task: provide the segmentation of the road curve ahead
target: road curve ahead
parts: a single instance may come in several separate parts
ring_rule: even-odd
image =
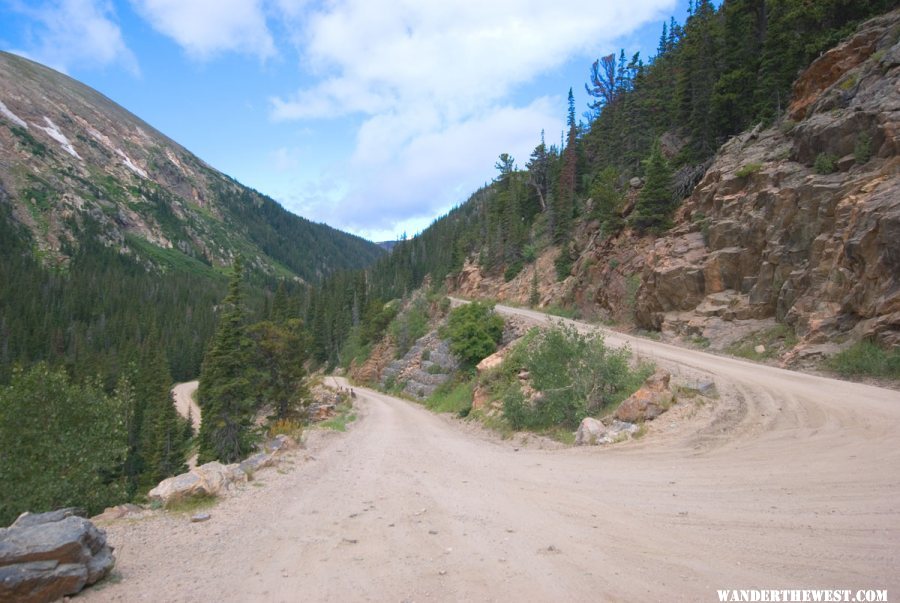
[[[257,474],[258,484],[218,503],[209,522],[190,524],[185,516],[169,515],[106,526],[119,559],[120,582],[83,596],[97,601],[714,601],[722,588],[877,588],[900,594],[900,472],[896,393],[835,382],[813,380],[760,367],[730,366],[725,359],[694,357],[690,351],[670,351],[715,373],[719,384],[733,381],[742,412],[709,415],[708,436],[654,437],[609,448],[539,450],[484,436],[451,418],[430,413],[418,405],[355,386],[358,419],[347,432],[313,442],[291,468]]]

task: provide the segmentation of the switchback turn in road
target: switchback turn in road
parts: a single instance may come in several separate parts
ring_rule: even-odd
[[[685,365],[714,375],[724,399],[671,430],[611,448],[544,450],[514,446],[406,401],[355,386],[359,418],[344,435],[313,432],[308,450],[299,454],[289,471],[260,473],[259,484],[217,504],[208,523],[190,524],[184,516],[165,515],[107,526],[123,580],[84,596],[88,601],[464,601],[653,600],[716,601],[716,588],[877,588],[900,594],[900,398],[897,392],[794,373],[646,341],[631,342],[633,349],[666,365]],[[612,345],[621,336],[606,335]]]

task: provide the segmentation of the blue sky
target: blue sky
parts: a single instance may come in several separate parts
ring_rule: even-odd
[[[673,15],[683,23],[688,0],[577,1],[573,0],[402,0],[0,0],[0,47],[64,71],[110,97],[223,172],[273,197],[294,213],[376,240],[395,239],[401,232],[416,233],[495,175],[494,163],[500,152],[512,153],[521,167],[544,129],[549,143],[557,141],[564,126],[567,88],[574,87],[579,113],[587,107],[583,85],[593,59],[624,47],[627,54],[640,50],[644,58],[654,53],[663,22]]]

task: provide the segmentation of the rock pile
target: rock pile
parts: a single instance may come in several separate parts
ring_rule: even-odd
[[[77,515],[76,509],[63,509],[51,512],[38,514],[23,513],[10,527],[0,530],[0,600],[24,603],[44,603],[74,594],[104,578],[111,570],[115,561],[104,531],[97,528],[88,520]]]

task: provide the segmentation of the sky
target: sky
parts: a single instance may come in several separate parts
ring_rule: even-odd
[[[622,48],[646,58],[654,53],[663,24],[671,15],[683,23],[688,0],[393,0],[0,0],[0,48],[32,59],[59,70],[102,92],[219,170],[273,198],[294,213],[379,242],[417,233],[496,175],[494,165],[500,153],[510,153],[522,168],[544,130],[548,143],[558,142],[565,125],[567,91],[573,87],[579,114],[588,108],[584,86],[593,60]]]

